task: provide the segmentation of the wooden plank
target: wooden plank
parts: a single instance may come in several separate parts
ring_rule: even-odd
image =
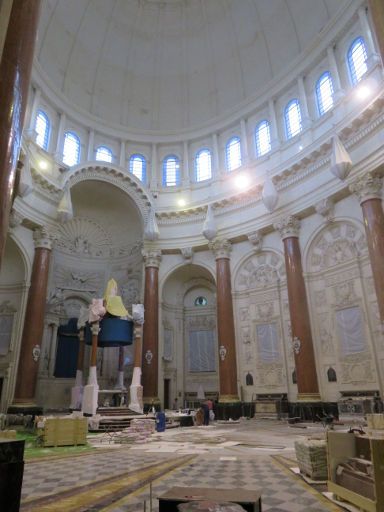
[[[328,490],[336,495],[336,497],[339,497],[358,507],[367,512],[381,512],[383,509],[376,508],[376,504],[375,502],[337,484],[331,481],[328,481]]]

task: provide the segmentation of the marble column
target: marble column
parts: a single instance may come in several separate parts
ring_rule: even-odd
[[[320,400],[314,352],[305,284],[302,270],[301,253],[299,243],[299,238],[300,221],[293,216],[287,216],[278,221],[274,226],[280,233],[283,241],[284,247],[288,294],[292,336],[292,347],[294,354],[297,377],[298,395],[298,400],[301,401],[311,402]]]
[[[384,228],[384,217],[381,196],[382,182],[381,178],[370,172],[358,178],[350,185],[350,190],[357,195],[362,209],[368,248],[377,299],[381,322],[384,326]]]
[[[0,130],[0,269],[4,252],[16,172],[16,167],[19,156],[23,126],[27,102],[35,41],[40,8],[40,0],[19,0],[12,5],[0,66],[0,91],[1,105]]]
[[[35,252],[30,286],[26,310],[19,358],[17,379],[14,400],[14,404],[23,406],[34,405],[35,393],[44,325],[45,307],[46,303],[49,268],[53,237],[44,227],[34,231]]]
[[[219,402],[224,403],[234,403],[239,402],[237,379],[237,373],[236,350],[234,320],[231,287],[230,255],[231,247],[231,243],[227,240],[216,239],[209,243],[209,248],[214,252],[216,261],[217,310],[217,322],[219,354],[219,367],[220,391]]]
[[[129,408],[134,411],[141,414],[143,413],[143,388],[141,384],[142,366],[142,328],[143,324],[135,321],[134,332],[134,367],[131,386],[130,387],[130,399]]]
[[[143,250],[143,256],[145,267],[144,307],[145,313],[145,321],[143,327],[143,363],[142,372],[143,402],[147,405],[159,403],[158,392],[158,367],[159,355],[158,344],[159,312],[158,283],[158,275],[161,258],[161,253],[159,249],[150,250]]]
[[[70,409],[75,410],[81,410],[82,406],[83,388],[83,376],[84,360],[85,348],[84,331],[84,327],[79,328],[79,347],[77,361],[77,369],[76,374],[75,385],[71,391],[71,400]]]
[[[383,65],[384,65],[384,4],[382,0],[368,0],[368,7],[371,15],[371,19],[375,34]]]

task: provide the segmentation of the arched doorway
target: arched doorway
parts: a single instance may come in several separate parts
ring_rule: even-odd
[[[189,264],[178,268],[168,276],[162,289],[162,326],[161,330],[162,362],[162,368],[164,392],[164,407],[171,405],[176,397],[179,405],[194,406],[203,396],[217,398],[219,390],[218,357],[216,319],[216,288],[214,279],[211,273],[203,267],[198,265]]]

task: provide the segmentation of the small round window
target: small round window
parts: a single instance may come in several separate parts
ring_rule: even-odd
[[[194,303],[196,307],[197,306],[206,306],[207,304],[207,299],[205,298],[206,297],[200,296],[196,298]]]

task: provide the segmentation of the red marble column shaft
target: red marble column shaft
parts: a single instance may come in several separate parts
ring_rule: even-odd
[[[2,56],[0,64],[0,103],[1,107],[0,124],[0,254],[0,268],[2,261],[8,228],[11,203],[15,180],[16,170],[21,144],[21,138],[27,102],[35,41],[40,9],[40,0],[15,0],[12,7]]]
[[[361,203],[368,247],[375,288],[378,304],[381,321],[384,322],[384,215],[382,206],[382,202],[380,198],[371,198]]]
[[[368,5],[371,16],[371,18],[377,41],[383,64],[384,64],[384,4],[383,0],[368,0]]]
[[[230,402],[239,401],[237,385],[237,368],[234,320],[231,287],[230,260],[227,258],[217,258],[216,263],[217,291],[217,323],[218,333],[219,355],[220,391],[220,396],[219,401]],[[222,346],[226,352],[224,357],[219,353]]]
[[[150,403],[153,401],[158,401],[158,306],[158,268],[153,266],[146,266],[145,271],[144,310],[145,308],[145,321],[143,327],[143,351],[142,380],[144,399],[144,403]]]
[[[35,346],[40,347],[42,341],[43,331],[49,269],[51,250],[46,248],[39,247],[35,249],[35,253],[33,265],[31,286],[29,292],[23,330],[19,360],[14,402],[17,403],[34,403],[39,361],[34,359],[33,354],[33,350]]]
[[[298,392],[298,398],[303,399],[314,400],[319,398],[319,390],[313,345],[305,285],[302,268],[301,255],[299,244],[299,239],[296,237],[288,237],[283,240],[284,246],[290,316],[291,322],[292,337],[300,339],[300,346],[298,352],[294,350],[295,363],[296,367]]]

